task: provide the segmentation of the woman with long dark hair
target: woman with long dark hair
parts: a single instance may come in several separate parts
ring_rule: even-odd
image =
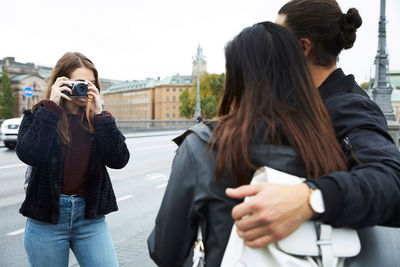
[[[32,170],[24,201],[19,212],[28,218],[24,235],[24,244],[30,266],[68,266],[70,248],[74,253],[81,266],[118,266],[116,255],[108,227],[105,221],[105,215],[118,209],[110,178],[106,168],[123,168],[128,162],[130,155],[125,142],[125,138],[118,129],[114,119],[109,112],[102,110],[98,73],[92,61],[82,54],[68,52],[59,59],[50,76],[46,97],[30,110],[26,110],[19,130],[16,151],[19,158],[25,163],[32,166]]]
[[[308,72],[306,60],[296,38],[285,28],[270,22],[263,22],[247,28],[228,43],[225,49],[226,65],[225,88],[217,120],[195,126],[175,141],[180,145],[173,163],[171,175],[156,221],[155,227],[148,240],[148,244],[151,257],[159,266],[182,266],[187,258],[196,236],[198,224],[201,226],[206,253],[206,266],[219,266],[228,240],[233,221],[231,214],[232,207],[241,201],[227,198],[225,188],[248,184],[253,174],[258,167],[266,165],[279,170],[311,179],[330,172],[347,170],[347,161],[335,137],[328,114]],[[309,219],[313,213],[305,200],[289,207],[299,214],[298,220],[303,221]],[[280,197],[290,200],[295,191],[308,197],[309,191],[307,184],[290,186],[290,191]],[[284,185],[270,185],[277,190]]]
[[[313,190],[319,189],[322,193],[317,204],[324,207],[315,217],[333,226],[359,228],[376,225],[400,227],[400,153],[389,134],[386,120],[380,109],[355,81],[353,75],[347,75],[335,65],[341,51],[352,47],[356,39],[356,30],[362,25],[362,20],[356,8],[351,8],[344,14],[335,0],[293,0],[288,2],[280,9],[276,22],[284,26],[294,33],[302,47],[313,82],[318,89],[332,122],[336,136],[349,162],[349,172],[333,172],[307,182]],[[254,247],[261,247],[277,241],[287,236],[302,222],[296,219],[296,214],[286,208],[287,204],[279,200],[282,190],[273,192],[267,185],[249,186],[228,190],[227,194],[231,197],[240,199],[250,195],[255,196],[251,202],[237,205],[232,212],[239,233],[247,245]],[[280,208],[274,218],[266,217],[272,206]],[[293,199],[301,200],[300,191]],[[291,224],[293,227],[277,227]]]

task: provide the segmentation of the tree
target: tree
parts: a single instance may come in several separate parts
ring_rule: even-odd
[[[216,96],[212,95],[211,96],[207,96],[202,100],[201,105],[203,117],[208,118],[212,118],[216,117],[217,114],[218,104],[216,100]]]
[[[2,81],[0,89],[0,118],[3,119],[11,118],[15,117],[14,110],[15,96],[14,98],[13,92],[13,88],[11,87],[11,83],[6,72],[2,72]]]
[[[180,103],[181,101],[181,106],[179,107],[180,115],[185,117],[188,118],[193,118],[195,106],[195,100],[194,102],[192,98],[191,100],[191,93],[188,89],[184,89],[186,90],[183,90],[179,97]]]
[[[225,76],[224,74],[213,74],[203,73],[200,78],[200,97],[202,113],[202,117],[206,119],[212,119],[217,115],[218,105],[222,96],[223,92]],[[197,79],[194,80],[193,86],[193,90],[184,90],[181,94],[179,98],[182,104],[179,109],[180,111],[180,115],[185,117],[189,119],[193,118],[195,109],[196,97]]]
[[[364,90],[368,90],[369,83],[368,82],[364,82],[360,84],[360,87],[364,89]]]

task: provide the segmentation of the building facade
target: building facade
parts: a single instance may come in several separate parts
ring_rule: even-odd
[[[192,90],[193,86],[193,78],[189,75],[183,76],[178,74],[166,78],[162,80],[149,78],[145,80],[137,80],[129,81],[112,86],[101,93],[104,100],[104,109],[109,111],[114,115],[117,120],[181,120],[186,118],[180,116],[179,108],[181,104],[179,97],[182,91],[186,89]]]
[[[15,116],[20,117],[22,114],[23,110],[32,108],[33,105],[45,97],[47,87],[47,83],[51,74],[53,67],[37,66],[32,63],[22,63],[15,61],[15,57],[7,57],[0,60],[0,85],[1,83],[1,73],[3,72],[7,73],[14,91],[15,103],[14,110]],[[123,82],[116,80],[104,79],[100,78],[100,88],[103,90],[107,90],[110,86]],[[34,93],[32,97],[25,97],[24,90],[26,87],[33,88]]]
[[[47,75],[51,72],[51,68],[40,66],[41,67],[36,66],[32,63],[24,63],[16,62],[14,57],[7,57],[0,61],[0,68],[1,72],[7,73],[14,91],[15,102],[14,109],[14,113],[17,117],[21,116],[23,111],[27,108],[32,108],[33,104],[44,97],[45,92],[47,84],[45,75]],[[34,92],[33,97],[25,97],[24,93],[24,89],[28,87],[32,88]]]

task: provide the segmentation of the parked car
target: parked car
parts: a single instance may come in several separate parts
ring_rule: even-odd
[[[8,119],[4,120],[0,128],[0,140],[3,141],[5,146],[9,149],[15,149],[17,141],[18,130],[22,120],[22,117],[18,117],[20,118],[16,118]]]

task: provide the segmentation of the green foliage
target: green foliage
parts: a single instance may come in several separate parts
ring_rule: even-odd
[[[216,117],[217,113],[218,105],[216,100],[216,96],[213,95],[204,97],[201,103],[201,106],[203,117],[208,118],[212,118]]]
[[[9,79],[7,74],[4,72],[2,72],[2,80],[0,90],[0,119],[6,119],[15,117],[14,110],[15,98],[13,94],[13,88],[11,87],[11,83]]]
[[[180,102],[182,103],[180,107],[179,106],[180,115],[183,116],[188,119],[193,118],[195,106],[195,100],[191,98],[191,91],[187,90],[189,89],[184,89],[186,90],[183,90],[179,97]]]
[[[364,89],[365,90],[369,89],[368,88],[369,83],[368,82],[364,82],[360,84],[360,87]]]
[[[225,76],[224,74],[213,74],[203,73],[200,78],[200,99],[202,112],[202,117],[205,119],[211,119],[217,116],[218,110],[218,106],[223,93]],[[193,118],[195,109],[196,97],[197,79],[195,79],[193,85],[193,90],[184,90],[181,94],[179,98],[180,102],[182,103],[179,109],[180,111],[180,115],[185,117],[189,119]]]

